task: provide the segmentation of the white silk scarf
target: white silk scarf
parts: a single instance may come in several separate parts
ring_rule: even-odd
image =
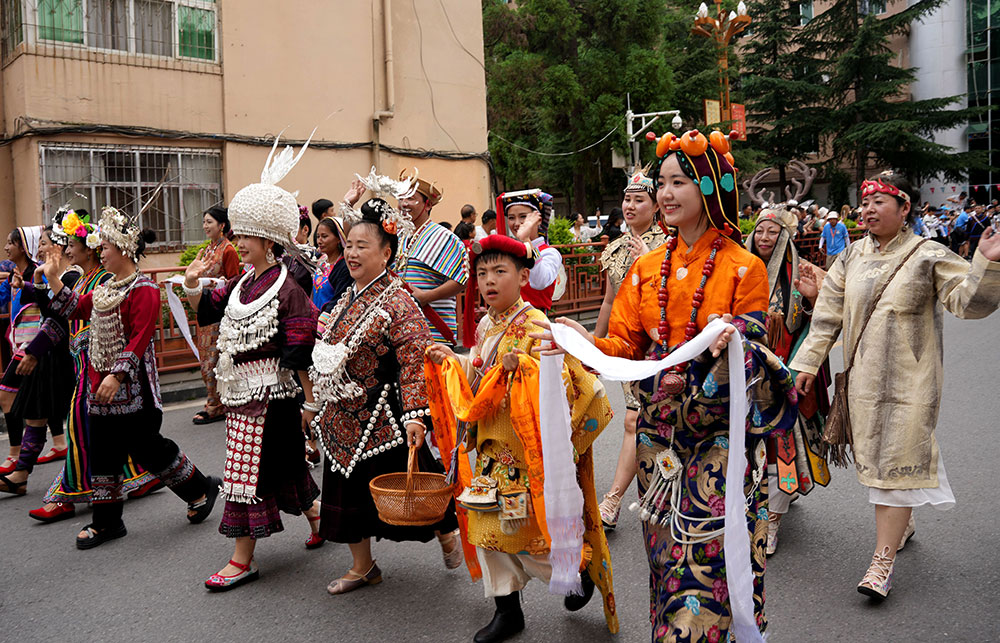
[[[740,480],[741,484],[727,485],[725,497],[724,546],[729,594],[735,638],[742,643],[762,643],[763,639],[754,617],[753,592],[753,574],[750,557],[750,539],[745,517],[746,507],[742,481],[747,467],[746,450],[746,419],[749,412],[746,385],[743,339],[737,329],[729,345],[728,354],[730,398],[729,403],[729,417],[741,419],[729,424],[729,455],[726,472],[726,480]],[[619,381],[643,380],[678,364],[689,361],[709,348],[730,324],[715,318],[694,338],[661,360],[630,360],[608,356],[574,330],[562,324],[552,323],[552,334],[558,346],[610,380]],[[568,424],[569,412],[566,397],[557,395],[549,404],[540,404],[540,418],[544,453],[545,436],[569,432],[562,427],[546,427],[546,422],[554,422],[564,415]],[[541,390],[551,391],[557,382],[561,386],[561,369],[541,369]],[[549,491],[546,487],[546,511],[549,511]],[[557,404],[561,407],[561,412],[546,409]]]

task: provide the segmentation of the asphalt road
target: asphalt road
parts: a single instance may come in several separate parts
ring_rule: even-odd
[[[445,571],[437,544],[376,543],[375,551],[385,582],[341,597],[328,596],[324,586],[351,566],[348,548],[330,543],[313,552],[302,546],[309,530],[304,518],[288,518],[286,531],[259,543],[260,581],[230,593],[209,595],[200,583],[225,563],[233,549],[217,531],[219,513],[198,527],[186,523],[183,503],[167,491],[126,505],[127,537],[84,553],[73,548],[74,535],[89,519],[89,510],[82,510],[75,519],[51,525],[36,523],[25,515],[40,499],[59,466],[51,463],[35,470],[27,497],[0,497],[0,557],[7,570],[0,585],[0,630],[4,641],[346,641],[470,641],[473,633],[492,617],[493,606],[463,570]],[[795,503],[783,523],[779,552],[770,560],[766,582],[770,643],[857,641],[999,641],[1000,549],[998,437],[1000,363],[995,358],[1000,315],[988,320],[968,322],[947,318],[945,393],[938,434],[959,507],[947,513],[927,508],[916,511],[917,534],[898,560],[891,599],[877,606],[855,591],[874,548],[874,512],[852,471],[835,470],[833,482]],[[617,638],[606,633],[598,600],[577,614],[564,613],[559,600],[536,581],[525,592],[526,631],[516,641],[648,641],[646,564],[637,518],[625,512],[618,530],[610,536],[621,630]],[[221,472],[224,454],[222,424],[196,428],[189,421],[191,406],[168,409],[163,430],[209,473]],[[612,424],[596,442],[599,493],[610,484],[621,438],[620,424]],[[623,407],[619,387],[608,386],[617,411]]]

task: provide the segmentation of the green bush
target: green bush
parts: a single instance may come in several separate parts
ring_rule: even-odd
[[[200,250],[208,246],[210,240],[206,240],[201,243],[189,246],[181,253],[179,260],[179,266],[187,266],[194,260]],[[238,257],[240,249],[236,248]]]
[[[742,235],[745,239],[752,234],[755,226],[755,219],[739,219],[739,227]]]
[[[567,218],[553,216],[550,222],[548,230],[548,243],[551,245],[562,245],[573,244],[574,240],[571,231],[571,223]],[[568,254],[570,249],[560,249],[564,254]]]
[[[205,240],[205,241],[195,245],[188,246],[181,254],[179,260],[179,266],[187,266],[194,260],[198,252],[209,244],[209,240]]]

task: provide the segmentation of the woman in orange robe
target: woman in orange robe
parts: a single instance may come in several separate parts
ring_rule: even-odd
[[[635,262],[623,282],[614,302],[607,339],[596,339],[577,324],[567,322],[608,355],[634,359],[662,359],[695,336],[716,316],[732,323],[746,340],[746,374],[751,402],[746,437],[748,468],[742,487],[747,500],[746,518],[750,534],[754,619],[748,627],[765,630],[763,583],[767,485],[764,445],[768,432],[788,427],[797,415],[790,373],[766,347],[766,318],[768,306],[768,276],[762,261],[742,247],[737,224],[738,196],[726,138],[716,131],[709,140],[695,130],[678,139],[667,133],[658,143],[657,200],[667,228],[668,241]],[[641,408],[637,434],[637,461],[644,536],[650,570],[650,610],[653,642],[726,641],[733,620],[724,556],[724,503],[729,441],[729,375],[726,346],[732,335],[725,333],[715,346],[684,365],[668,369],[635,385]],[[667,483],[659,463],[671,450],[680,476]],[[671,492],[653,499],[666,483]]]

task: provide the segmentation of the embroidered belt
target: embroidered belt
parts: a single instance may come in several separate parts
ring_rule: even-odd
[[[290,369],[279,368],[279,358],[269,358],[234,365],[228,377],[218,379],[218,391],[222,404],[232,408],[239,407],[255,401],[283,399],[294,397],[300,390]]]

